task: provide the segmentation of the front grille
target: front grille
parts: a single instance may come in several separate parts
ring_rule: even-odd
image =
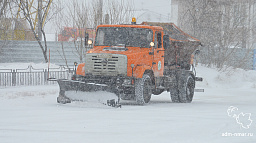
[[[127,56],[125,55],[113,54],[109,54],[104,53],[100,54],[88,54],[86,55],[85,68],[85,72],[94,75],[103,75],[112,76],[123,75],[127,75]]]

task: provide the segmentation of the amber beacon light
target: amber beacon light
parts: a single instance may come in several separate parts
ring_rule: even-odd
[[[136,24],[136,18],[134,16],[132,19],[132,23],[131,21],[132,24]]]

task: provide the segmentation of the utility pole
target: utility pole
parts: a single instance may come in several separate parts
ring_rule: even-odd
[[[105,14],[105,19],[104,24],[109,24],[109,14]]]
[[[103,15],[102,17],[103,13],[103,0],[98,0],[97,5],[98,6],[96,10],[96,16],[94,20],[94,28],[98,27],[97,26],[97,25],[102,24],[103,24],[102,22],[103,20],[102,19]]]
[[[99,16],[100,24],[104,24],[102,23],[103,13],[103,0],[100,0],[99,2],[100,6],[99,11]]]
[[[37,25],[38,23],[37,27],[38,25],[38,37],[41,42],[42,40],[42,30],[41,32],[42,28],[42,0],[38,0],[38,20]]]

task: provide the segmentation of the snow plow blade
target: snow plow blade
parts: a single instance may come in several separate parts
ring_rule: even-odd
[[[60,88],[59,96],[57,98],[57,102],[62,104],[71,103],[72,101],[76,101],[95,102],[99,102],[106,105],[114,107],[121,107],[121,105],[119,103],[119,99],[117,95],[112,92],[110,88],[106,85],[104,84],[86,83],[81,81],[69,80],[57,80],[58,83]],[[111,92],[109,93],[105,93],[103,92]]]

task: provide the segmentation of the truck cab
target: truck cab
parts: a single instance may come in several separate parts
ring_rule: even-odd
[[[93,49],[87,52],[85,62],[86,60],[85,70],[85,74],[97,75],[104,76],[124,76],[137,78],[141,78],[146,70],[151,70],[155,76],[163,76],[164,63],[163,32],[163,28],[161,27],[142,25],[101,25],[97,27],[97,32]]]

